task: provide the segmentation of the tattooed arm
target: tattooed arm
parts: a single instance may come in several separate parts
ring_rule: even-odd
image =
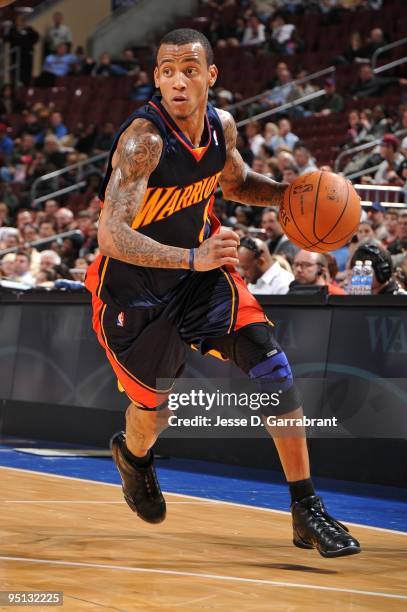
[[[287,185],[282,183],[278,183],[263,175],[255,172],[247,168],[236,146],[237,131],[235,122],[232,116],[228,112],[218,109],[217,110],[223,126],[226,144],[226,162],[220,178],[220,182],[224,197],[227,199],[245,204],[264,206],[278,205],[282,202]]]
[[[142,205],[150,175],[158,165],[162,152],[163,142],[157,130],[149,121],[137,119],[122,133],[112,160],[112,173],[106,190],[104,207],[99,221],[98,236],[99,247],[102,254],[128,263],[147,267],[189,269],[189,249],[175,247],[162,244],[132,229],[132,224]],[[236,247],[239,237],[233,232],[223,232],[222,237],[217,236],[204,241],[199,248],[195,250],[195,270],[200,271],[209,270],[227,264],[236,264]]]

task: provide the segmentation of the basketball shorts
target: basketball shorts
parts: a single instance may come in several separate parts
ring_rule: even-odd
[[[123,310],[104,303],[97,296],[93,295],[93,326],[98,338],[117,377],[120,390],[125,391],[130,400],[146,408],[154,409],[166,401],[171,388],[157,388],[157,379],[173,380],[180,376],[184,368],[188,346],[198,349],[204,354],[211,354],[222,359],[233,359],[230,342],[224,341],[247,325],[257,324],[270,325],[260,305],[247,288],[239,274],[233,269],[221,268],[206,272],[191,274],[174,299],[167,304],[143,309],[134,308]]]

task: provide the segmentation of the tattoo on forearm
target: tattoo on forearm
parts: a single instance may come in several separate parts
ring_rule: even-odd
[[[274,205],[279,206],[282,202],[287,185],[285,184],[276,182],[265,176],[248,170],[239,152],[236,147],[237,131],[235,122],[232,116],[227,112],[218,110],[222,122],[226,144],[227,154],[226,164],[222,173],[220,183],[225,197],[234,201],[252,205],[267,206]]]
[[[132,223],[141,207],[150,175],[159,163],[163,144],[159,133],[149,121],[137,119],[125,130],[120,139],[112,161],[113,169],[106,191],[104,207],[99,226],[99,238],[109,255],[128,263],[151,267],[177,268],[186,267],[186,250],[180,248],[164,245],[132,229]]]

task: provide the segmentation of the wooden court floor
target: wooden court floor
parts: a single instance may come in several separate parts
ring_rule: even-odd
[[[399,532],[356,526],[351,529],[365,547],[361,555],[326,561],[314,551],[296,549],[291,543],[290,517],[287,513],[218,502],[180,495],[167,494],[168,518],[163,524],[156,526],[143,523],[125,506],[118,486],[5,468],[0,468],[0,530],[1,536],[0,566],[1,590],[49,590],[64,591],[64,610],[169,611],[216,610],[348,611],[373,610],[407,610],[407,536]],[[40,610],[61,609],[41,606]]]

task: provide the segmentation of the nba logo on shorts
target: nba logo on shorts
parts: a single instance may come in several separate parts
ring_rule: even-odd
[[[125,319],[124,316],[124,312],[120,312],[117,318],[117,326],[122,327],[124,326]]]

